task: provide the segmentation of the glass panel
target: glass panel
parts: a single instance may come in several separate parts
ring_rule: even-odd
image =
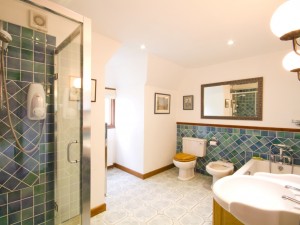
[[[55,192],[56,196],[56,201],[58,208],[56,219],[56,224],[80,224],[80,145],[80,124],[81,112],[80,114],[82,96],[81,91],[81,37],[80,26],[67,39],[63,41],[61,45],[57,47],[58,53],[56,58],[57,64],[58,79],[55,82],[55,103],[56,151],[57,158],[56,163],[56,175],[57,179]]]

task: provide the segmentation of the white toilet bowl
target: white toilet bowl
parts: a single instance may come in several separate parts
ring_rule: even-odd
[[[234,169],[233,163],[220,161],[215,161],[208,163],[206,166],[206,170],[209,174],[213,176],[213,184],[219,179],[225,176],[231,175],[233,173]]]
[[[174,156],[173,161],[174,165],[178,168],[179,168],[179,172],[178,179],[183,180],[189,180],[193,178],[194,176],[194,171],[197,159],[197,157],[204,157],[206,153],[206,145],[207,141],[206,139],[202,139],[190,137],[183,137],[182,140],[182,152],[179,152]]]
[[[176,167],[179,168],[179,172],[178,179],[183,180],[189,180],[193,178],[194,176],[194,169],[196,164],[196,160],[191,161],[187,162],[181,162],[174,159],[173,158],[173,162]]]

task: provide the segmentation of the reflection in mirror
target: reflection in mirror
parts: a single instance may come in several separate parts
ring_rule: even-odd
[[[259,78],[255,78],[240,80],[224,82],[209,84],[201,85],[201,93],[202,97],[201,106],[201,118],[226,119],[249,120],[262,120],[262,94],[263,78],[261,77]]]

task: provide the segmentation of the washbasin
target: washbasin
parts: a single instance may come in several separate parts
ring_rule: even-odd
[[[289,200],[284,199],[282,196],[286,196],[300,200],[292,190],[285,188],[283,184],[278,181],[274,181],[270,178],[267,179],[263,176],[256,176],[239,175],[235,176],[229,176],[219,180],[213,185],[214,198],[222,207],[233,215],[243,223],[247,225],[267,224],[278,225],[299,225],[300,217],[300,205]]]

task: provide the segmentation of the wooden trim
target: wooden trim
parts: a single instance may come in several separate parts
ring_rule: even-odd
[[[174,167],[174,164],[171,164],[166,166],[153,171],[149,172],[145,174],[142,174],[128,168],[123,166],[116,163],[114,163],[114,167],[119,168],[117,169],[123,170],[123,171],[135,176],[141,179],[146,179],[160,173],[165,171]]]
[[[92,209],[91,210],[91,217],[95,216],[105,211],[106,211],[106,204],[105,203]]]
[[[123,166],[116,163],[114,163],[114,167],[119,168],[117,169],[123,170],[123,171],[133,175],[139,178],[143,179],[143,174],[141,174],[135,171]]]
[[[166,166],[153,171],[145,174],[143,175],[143,179],[146,179],[160,173],[172,168],[175,167],[174,164],[171,164]]]
[[[245,225],[230,213],[223,208],[213,199],[213,225]]]
[[[109,165],[111,166],[107,166],[107,169],[111,169],[114,168],[114,165]]]
[[[279,131],[294,132],[300,132],[300,129],[292,128],[282,128],[270,127],[266,127],[248,126],[234,125],[216,124],[197,123],[182,122],[177,122],[178,125],[184,125],[201,126],[219,127],[230,128],[246,129],[263,130]]]

